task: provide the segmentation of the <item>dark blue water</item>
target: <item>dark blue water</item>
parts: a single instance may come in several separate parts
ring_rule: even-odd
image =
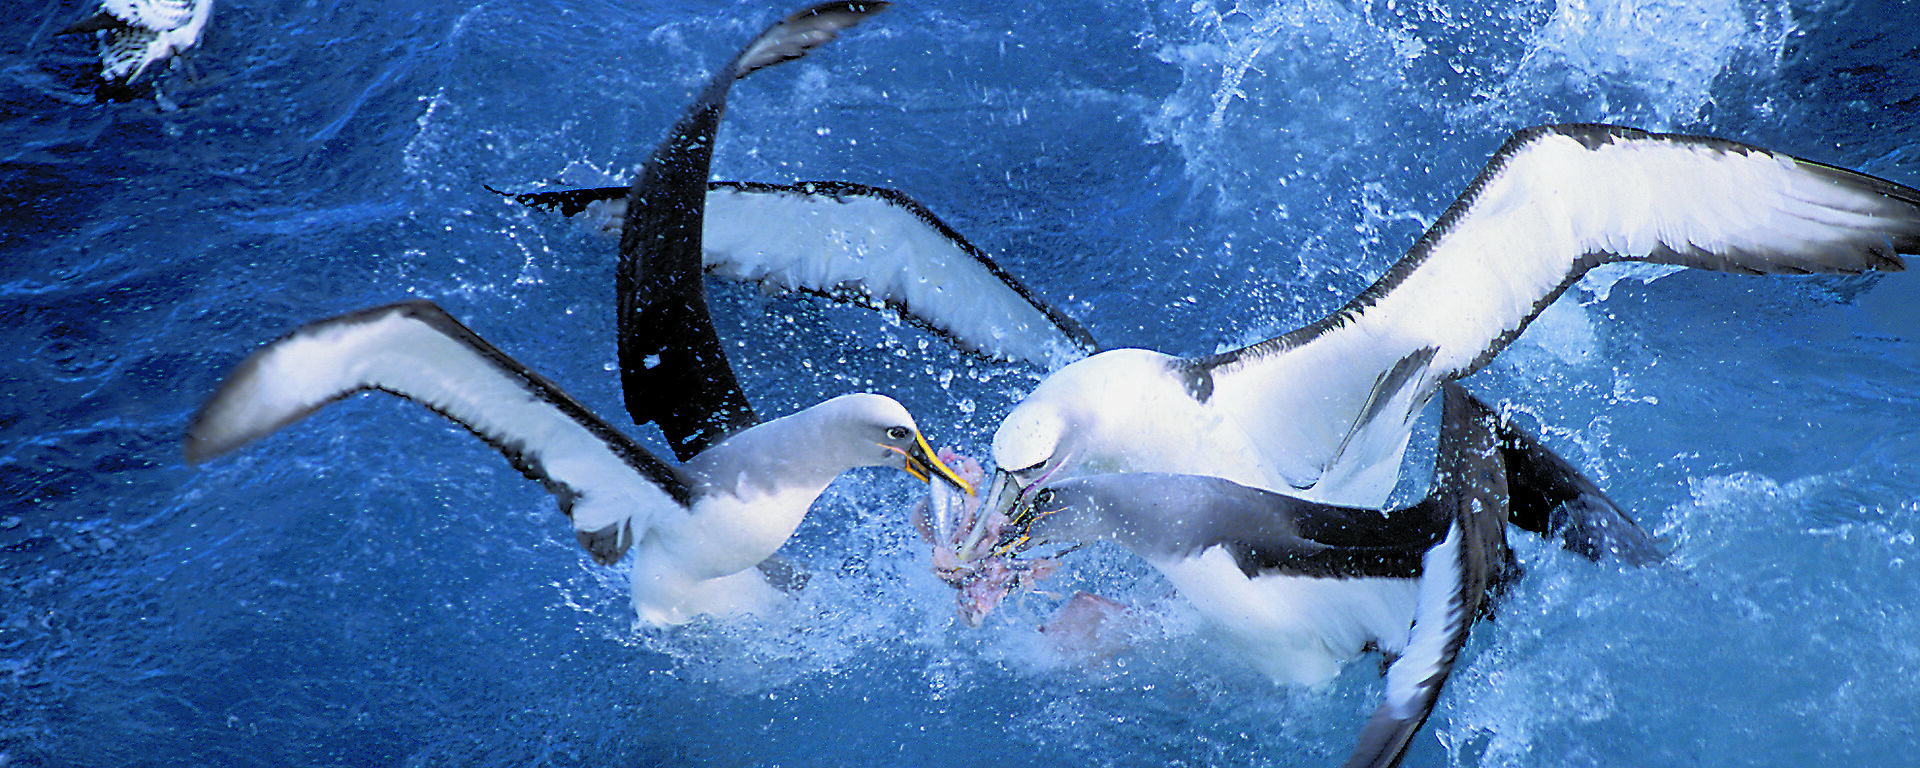
[[[95,103],[85,44],[50,34],[85,11],[77,1],[15,8],[0,23],[0,350],[0,765],[982,765],[1330,765],[1342,760],[1381,686],[1371,663],[1357,663],[1326,690],[1277,689],[1235,661],[1157,579],[1115,552],[1089,552],[1056,587],[1091,586],[1139,604],[1134,648],[1107,660],[1062,655],[1034,630],[1055,602],[1034,594],[975,629],[959,626],[903,511],[915,492],[898,473],[852,474],[826,493],[788,551],[815,572],[812,588],[779,615],[658,632],[634,630],[622,572],[592,565],[571,540],[550,498],[456,426],[389,398],[355,398],[233,456],[188,468],[177,450],[186,417],[248,350],[309,319],[408,297],[430,298],[606,415],[620,414],[611,340],[611,245],[572,225],[508,206],[483,189],[621,183],[714,66],[781,11],[756,4],[524,0],[431,4],[223,0],[205,42],[140,101]],[[903,3],[810,59],[758,75],[737,88],[714,166],[718,177],[776,181],[832,177],[901,188],[923,200],[1109,344],[1204,352],[1293,326],[1340,304],[1394,260],[1511,130],[1541,122],[1598,120],[1727,136],[1920,186],[1920,5],[1862,0],[1124,3]],[[1675,549],[1675,569],[1619,572],[1538,545],[1521,548],[1529,575],[1476,635],[1408,766],[1906,765],[1920,724],[1920,319],[1920,279],[1770,279],[1683,273],[1598,276],[1569,294],[1471,387],[1526,416]],[[878,314],[716,286],[715,315],[761,411],[778,414],[846,390],[886,391],[908,403],[934,438],[975,452],[1038,372],[973,362]]]

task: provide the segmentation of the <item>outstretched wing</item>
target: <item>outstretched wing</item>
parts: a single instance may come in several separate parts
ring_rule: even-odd
[[[918,201],[896,190],[838,181],[813,181],[789,185],[718,181],[709,183],[703,236],[705,268],[713,274],[788,290],[800,290],[843,301],[892,308],[908,321],[947,337],[956,347],[994,360],[1020,360],[1051,370],[1098,350],[1096,342],[1082,326],[1041,299]],[[607,187],[510,195],[515,202],[572,216],[585,214],[606,229],[616,229],[626,210],[627,188]]]
[[[889,3],[877,2],[828,2],[794,14],[771,26],[714,76],[647,161],[631,188],[630,198],[645,203],[629,207],[622,226],[616,277],[617,343],[626,407],[636,424],[657,423],[683,462],[729,434],[758,422],[733,373],[713,327],[705,299],[702,264],[704,216],[712,153],[720,118],[733,82],[756,70],[800,57]]]
[[[1385,700],[1364,727],[1347,768],[1390,768],[1398,764],[1416,732],[1428,717],[1473,624],[1508,565],[1505,532],[1508,515],[1506,472],[1496,433],[1496,416],[1456,385],[1446,385],[1441,440],[1436,461],[1435,496],[1449,519],[1446,536],[1424,556],[1414,620],[1405,649],[1387,670]]]
[[[1391,488],[1392,475],[1360,477],[1366,468],[1397,464],[1412,420],[1438,383],[1472,373],[1518,335],[1541,310],[1595,265],[1615,261],[1641,261],[1758,274],[1847,273],[1904,268],[1900,255],[1920,252],[1920,191],[1872,177],[1724,140],[1645,132],[1602,124],[1530,128],[1512,137],[1428,232],[1383,277],[1336,313],[1305,327],[1245,348],[1188,361],[1189,375],[1282,462],[1287,481],[1325,501],[1365,506],[1379,503]],[[1378,408],[1381,384],[1403,361],[1433,351],[1411,376],[1401,376],[1393,408]]]
[[[600,563],[616,562],[637,536],[644,536],[657,515],[675,514],[690,501],[690,486],[676,470],[664,464],[543,377],[506,355],[430,302],[418,300],[369,309],[312,323],[261,349],[242,362],[194,417],[183,444],[187,461],[195,463],[226,453],[302,418],[327,404],[362,391],[383,391],[411,400],[452,419],[501,452],[516,469],[545,485],[572,520],[579,540]]]

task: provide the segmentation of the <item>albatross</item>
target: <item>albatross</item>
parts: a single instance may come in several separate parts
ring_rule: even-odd
[[[1143,349],[1111,349],[1067,365],[1044,380],[1007,415],[992,439],[995,472],[987,504],[1010,511],[1023,489],[1042,477],[1125,471],[1207,475],[1325,503],[1380,508],[1393,490],[1415,419],[1440,385],[1477,371],[1588,270],[1608,262],[1635,261],[1752,274],[1825,274],[1904,269],[1902,257],[1920,251],[1920,191],[1871,176],[1723,139],[1648,132],[1611,125],[1582,124],[1533,127],[1512,135],[1437,222],[1381,278],[1338,311],[1308,325],[1233,351],[1186,358]]]
[[[641,619],[650,625],[672,625],[702,614],[729,615],[762,611],[782,596],[758,567],[791,536],[814,499],[840,474],[855,467],[890,465],[924,480],[936,475],[961,483],[932,453],[906,408],[882,394],[848,394],[738,432],[677,467],[664,463],[551,382],[494,346],[429,301],[412,300],[317,321],[265,346],[242,362],[194,417],[183,445],[189,463],[203,462],[268,435],[330,403],[359,392],[384,391],[420,404],[456,422],[493,447],[515,468],[550,491],[572,524],[577,539],[597,563],[612,565],[633,549],[632,600]]]
[[[895,466],[926,482],[937,477],[969,491],[966,482],[937,459],[906,408],[882,394],[845,394],[788,416],[759,423],[715,342],[692,360],[700,387],[652,393],[682,401],[652,404],[684,465],[665,464],[552,383],[495,347],[432,303],[416,299],[314,322],[261,349],[240,364],[191,421],[184,446],[188,462],[202,462],[278,430],[329,403],[363,391],[383,391],[411,400],[453,420],[500,451],[511,465],[552,492],[572,523],[578,541],[598,563],[613,564],[632,550],[632,602],[642,622],[659,627],[703,616],[761,612],[782,597],[765,566],[800,523],[814,499],[841,473],[860,466]],[[886,4],[837,1],[815,6],[774,23],[717,75],[640,172],[635,196],[656,203],[631,209],[626,227],[641,233],[621,243],[623,276],[636,264],[648,265],[650,280],[622,280],[622,344],[663,349],[677,339],[715,337],[703,303],[689,306],[688,278],[697,286],[701,271],[675,259],[700,249],[701,207],[685,204],[679,189],[690,172],[703,193],[707,160],[692,143],[710,144],[729,83],[754,71],[799,57]],[[654,324],[629,322],[625,310],[633,304],[669,308]]]
[[[1455,384],[1444,384],[1443,413],[1431,492],[1421,501],[1388,517],[1375,510],[1316,503],[1207,476],[1154,473],[1101,474],[1042,482],[1027,496],[995,546],[996,555],[1017,552],[1044,543],[1112,541],[1148,561],[1270,677],[1315,685],[1329,680],[1343,663],[1372,648],[1387,656],[1385,699],[1366,725],[1347,765],[1351,768],[1392,768],[1430,713],[1473,624],[1498,586],[1515,572],[1506,543],[1510,474],[1498,420],[1490,409]]]

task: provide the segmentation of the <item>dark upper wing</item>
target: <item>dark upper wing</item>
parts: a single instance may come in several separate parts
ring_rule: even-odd
[[[1888,181],[1732,142],[1598,125],[1566,125],[1531,128],[1513,136],[1406,256],[1344,308],[1308,326],[1233,352],[1193,359],[1189,366],[1217,407],[1228,411],[1263,443],[1267,456],[1286,457],[1288,481],[1301,489],[1399,454],[1412,420],[1439,381],[1470,374],[1523,330],[1538,312],[1595,265],[1612,261],[1643,261],[1751,273],[1834,273],[1902,269],[1901,254],[1920,252],[1920,192]],[[1383,373],[1427,349],[1434,352],[1401,408],[1379,408],[1373,393]],[[1320,492],[1321,500],[1363,504],[1377,500]]]
[[[718,440],[758,421],[731,370],[708,313],[702,276],[704,215],[713,145],[732,82],[756,70],[799,57],[889,4],[877,2],[830,2],[796,13],[771,26],[714,76],[647,161],[631,188],[629,198],[645,204],[629,206],[622,226],[616,280],[617,342],[626,407],[636,423],[656,422],[684,461]]]
[[[1423,553],[1433,546],[1441,531],[1416,519],[1391,518],[1379,511],[1324,505],[1208,476],[1156,473],[1124,473],[1078,477],[1047,484],[1034,506],[1050,510],[1035,525],[1036,538],[1106,537],[1150,560],[1187,558],[1214,547],[1224,547],[1247,577],[1278,574],[1323,578],[1391,577],[1408,578],[1419,575]]]
[[[1499,434],[1511,499],[1511,521],[1520,528],[1545,537],[1558,538],[1564,548],[1596,561],[1611,557],[1631,565],[1648,565],[1665,559],[1653,537],[1622,510],[1597,484],[1510,419],[1502,419]]]
[[[198,462],[227,452],[300,419],[324,405],[361,391],[385,391],[418,403],[457,422],[501,452],[513,466],[551,491],[573,522],[579,541],[602,563],[617,561],[637,535],[644,536],[658,515],[674,514],[690,500],[690,486],[676,470],[662,463],[539,374],[532,372],[428,301],[408,301],[314,322],[259,350],[240,364],[193,418],[183,445],[188,462]]]
[[[918,201],[896,190],[838,181],[811,181],[791,185],[710,181],[703,234],[705,267],[713,274],[783,289],[800,290],[855,303],[890,306],[909,321],[947,337],[960,349],[995,360],[1022,360],[1051,370],[1098,350],[1096,342],[1082,326],[1041,299]],[[618,222],[625,212],[627,188],[607,187],[509,195],[515,202],[572,216],[584,213],[601,222]]]
[[[1506,570],[1508,557],[1504,536],[1508,517],[1506,471],[1497,442],[1495,416],[1459,386],[1446,384],[1442,431],[1438,453],[1434,495],[1449,518],[1446,537],[1425,555],[1414,619],[1406,648],[1387,670],[1385,701],[1369,719],[1347,764],[1348,768],[1390,768],[1398,764],[1417,729],[1425,722],[1492,587]]]

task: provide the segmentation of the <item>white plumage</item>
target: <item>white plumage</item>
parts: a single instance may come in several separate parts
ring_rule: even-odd
[[[711,183],[705,201],[702,262],[709,274],[763,285],[769,289],[815,293],[839,300],[893,307],[904,317],[943,335],[963,349],[994,359],[1027,362],[1050,371],[1082,358],[1098,347],[1079,324],[1047,304],[924,206],[899,191],[840,181],[815,181],[786,185],[720,181]],[[517,203],[585,217],[587,225],[617,236],[627,211],[627,187],[607,187],[511,195]]]
[[[1073,363],[1041,383],[1004,421],[993,440],[1001,507],[1010,503],[1009,492],[1044,473],[1074,472],[1081,463],[1102,470],[1196,472],[1331,503],[1378,507],[1392,491],[1414,419],[1439,384],[1476,371],[1590,267],[1610,261],[1644,261],[1752,273],[1843,273],[1904,268],[1899,255],[1920,252],[1920,192],[1891,182],[1731,142],[1594,125],[1529,128],[1510,139],[1457,201],[1387,274],[1338,312],[1301,329],[1228,353],[1184,359],[1146,350],[1114,350]]]
[[[409,399],[450,418],[502,452],[513,466],[554,493],[581,543],[599,562],[611,564],[633,550],[633,603],[643,622],[658,625],[679,623],[701,614],[726,615],[764,610],[781,596],[756,569],[793,534],[815,497],[840,473],[858,466],[893,466],[925,478],[934,472],[961,482],[931,454],[906,408],[879,394],[845,395],[734,434],[677,469],[662,463],[543,377],[529,370],[427,301],[409,301],[315,322],[256,352],[239,366],[194,418],[185,443],[186,458],[194,463],[230,451],[356,392],[381,391]]]
[[[101,79],[117,83],[130,83],[152,66],[198,44],[212,12],[213,0],[104,0],[100,13],[66,28],[67,33],[100,33]]]
[[[1152,563],[1258,669],[1280,683],[1317,686],[1331,680],[1346,662],[1372,648],[1390,659],[1384,700],[1363,729],[1349,766],[1391,768],[1428,715],[1493,585],[1506,574],[1509,496],[1555,495],[1553,489],[1586,482],[1565,464],[1533,464],[1530,446],[1457,385],[1447,384],[1432,491],[1420,503],[1392,512],[1316,503],[1207,476],[1163,473],[1118,473],[1046,481],[1023,501],[993,550],[1004,555],[1042,541],[1061,543],[1107,539]]]

